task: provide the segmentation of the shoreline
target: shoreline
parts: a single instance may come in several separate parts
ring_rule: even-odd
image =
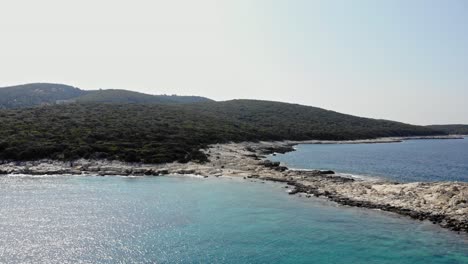
[[[225,176],[285,183],[290,195],[301,193],[307,197],[322,197],[342,205],[374,209],[391,212],[406,216],[419,220],[428,220],[445,228],[458,232],[468,233],[468,183],[462,182],[421,182],[403,183],[393,182],[383,179],[375,179],[371,180],[340,176],[331,171],[307,170],[296,170],[287,168],[279,163],[266,160],[266,155],[294,151],[294,146],[298,144],[331,144],[330,141],[283,141],[279,142],[248,142],[211,145],[208,149],[203,150],[209,158],[208,162],[202,164],[189,162],[190,163],[146,164],[99,160],[79,160],[68,162],[47,160],[23,162],[12,162],[0,164],[0,174],[49,175],[64,175],[129,176],[153,176],[177,174],[184,175],[199,175],[203,177],[216,177]],[[386,138],[384,139],[353,141],[352,144],[365,143],[385,143],[400,142],[408,138]],[[436,139],[453,139],[461,137],[450,136]],[[435,139],[418,137],[413,139]]]
[[[296,141],[290,140],[278,141],[281,142],[286,143],[294,145],[305,144],[364,144],[387,143],[399,143],[404,141],[415,140],[441,140],[464,139],[468,135],[441,135],[437,136],[421,136],[399,137],[385,137],[372,139],[352,140],[310,140]]]

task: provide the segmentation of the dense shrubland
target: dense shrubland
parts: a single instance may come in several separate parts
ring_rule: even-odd
[[[468,125],[456,124],[452,125],[434,125],[428,126],[429,128],[446,132],[446,133],[456,135],[468,135]]]
[[[247,100],[235,100],[226,102],[208,102],[192,104],[176,104],[166,105],[144,104],[99,104],[95,103],[60,105],[22,109],[0,110],[0,160],[32,160],[46,158],[68,160],[80,158],[103,159],[114,159],[132,162],[163,163],[161,162],[198,160],[203,162],[207,157],[198,150],[210,144],[234,141],[277,140],[287,139],[296,140],[314,139],[335,140],[359,139],[392,136],[431,135],[443,133],[427,128],[388,121],[360,118],[312,107],[272,102]]]

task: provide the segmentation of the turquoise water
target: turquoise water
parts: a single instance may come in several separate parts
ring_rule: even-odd
[[[445,230],[426,222],[420,222],[382,212],[363,209],[341,207],[319,199],[291,196],[287,195],[282,184],[251,182],[239,179],[171,177],[142,177],[136,178],[112,177],[50,176],[44,177],[2,176],[0,182],[0,263],[250,263],[468,263],[468,237]]]
[[[468,138],[463,139],[445,140],[411,140],[400,143],[356,144],[320,144],[298,145],[296,151],[269,157],[269,159],[283,162],[292,168],[313,169],[329,169],[344,173],[373,176],[379,176],[402,182],[423,181],[463,181],[468,182]]]

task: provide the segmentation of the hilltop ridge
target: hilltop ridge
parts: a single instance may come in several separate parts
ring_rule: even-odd
[[[162,104],[169,103],[191,103],[209,101],[213,101],[207,98],[198,96],[158,95],[152,95],[126,90],[107,89],[93,90],[83,90],[79,88],[67,85],[47,83],[32,83],[30,84],[19,85],[0,88],[0,109],[6,109],[23,108],[48,105],[65,104],[81,102],[86,103],[94,102],[101,103],[158,103]]]
[[[56,104],[57,101],[68,100],[79,97],[86,94],[88,92],[69,85],[45,83],[35,83],[33,84],[27,84],[0,88],[0,109],[22,108],[27,107],[45,105]]]

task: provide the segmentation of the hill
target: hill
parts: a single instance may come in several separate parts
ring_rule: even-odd
[[[356,117],[312,107],[274,102],[246,100],[235,100],[224,102],[208,102],[193,104],[100,104],[94,103],[61,105],[36,108],[0,110],[0,160],[32,160],[44,158],[70,160],[79,158],[110,159],[156,163],[175,161],[204,160],[208,158],[198,150],[214,143],[266,140],[298,139],[337,139],[342,140],[371,138],[387,136],[435,135],[444,133],[424,127],[414,126],[396,122]]]
[[[59,84],[36,83],[34,84],[29,84],[0,88],[0,109],[16,108],[29,107],[33,106],[55,104],[59,100],[69,100],[86,94],[86,92],[75,87]]]
[[[428,126],[429,128],[441,131],[443,131],[449,134],[460,135],[468,135],[468,125],[458,124],[454,124],[452,125],[432,125]]]
[[[164,95],[151,95],[132,91],[124,90],[111,89],[107,90],[102,90],[90,91],[86,94],[75,99],[79,102],[84,103],[88,103],[92,102],[97,103],[194,103],[198,102],[211,101],[210,99],[202,97],[192,96],[178,96],[174,95],[170,96]]]
[[[280,139],[305,140],[311,139],[330,140],[340,140],[361,139],[383,137],[391,137],[429,135],[434,134],[434,130],[420,126],[416,126],[392,121],[371,119],[353,116],[323,109],[315,107],[277,102],[254,100],[232,100],[224,102],[213,102],[188,106],[201,114],[208,115],[215,115],[229,121],[243,123],[271,133]]]
[[[170,96],[164,95],[151,95],[125,90],[99,90],[89,91],[66,85],[43,83],[36,83],[0,88],[0,109],[8,109],[29,107],[78,102],[87,103],[91,102],[102,103],[164,103],[168,104],[173,103],[191,103],[212,101],[208,98],[193,96],[180,96],[174,95]]]

